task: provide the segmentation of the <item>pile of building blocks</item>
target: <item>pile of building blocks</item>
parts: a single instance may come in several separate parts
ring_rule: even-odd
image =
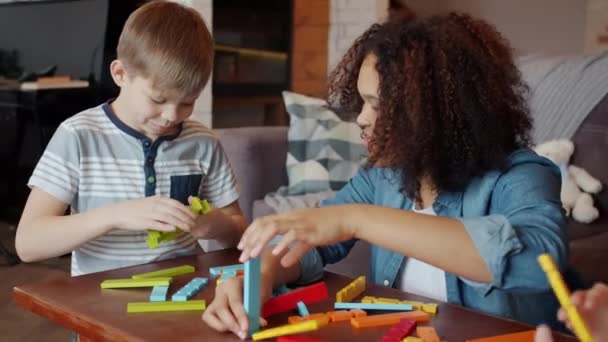
[[[161,243],[173,240],[181,233],[180,229],[176,227],[175,231],[166,232],[154,230],[149,230],[146,242],[151,249],[157,248]],[[212,208],[210,204],[205,200],[201,200],[197,197],[193,197],[190,207],[190,209],[194,214],[199,215],[205,215],[210,212]]]
[[[420,310],[432,314],[437,314],[438,305],[434,303],[424,303],[415,301],[403,300],[388,298],[378,297],[366,296],[361,299],[361,303],[386,304],[397,304],[410,305],[412,308],[412,310]]]
[[[195,268],[189,264],[135,275],[130,278],[122,279],[110,279],[102,281],[100,285],[102,289],[114,289],[144,287],[153,287],[149,298],[149,302],[133,302],[127,304],[127,313],[154,312],[187,311],[202,311],[206,308],[206,304],[204,300],[187,300],[197,293],[207,284],[208,280],[204,278],[195,277],[173,294],[172,301],[167,301],[169,286],[175,276],[189,274],[194,272]]]

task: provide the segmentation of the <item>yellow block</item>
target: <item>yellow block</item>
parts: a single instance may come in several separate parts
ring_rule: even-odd
[[[545,253],[538,256],[538,261],[548,278],[549,282],[553,289],[561,305],[566,311],[575,333],[582,342],[592,342],[594,341],[585,322],[580,315],[576,307],[571,303],[569,290],[557,268],[551,255]]]
[[[288,335],[312,331],[319,329],[322,325],[322,323],[316,320],[310,320],[305,322],[290,324],[274,328],[264,330],[253,334],[252,337],[253,341]]]
[[[127,312],[130,313],[157,312],[185,311],[204,311],[206,307],[205,300],[189,300],[191,301],[177,302],[170,301],[162,302],[135,302],[127,304]]]
[[[386,304],[399,304],[402,302],[398,299],[390,298],[378,297],[376,298],[375,299],[375,303]]]
[[[149,278],[135,279],[130,278],[122,279],[113,279],[105,280],[101,282],[101,288],[105,289],[118,288],[124,288],[147,287],[151,287],[163,285],[168,286],[173,278],[170,277],[157,277],[153,278]]]
[[[376,298],[371,296],[365,296],[361,299],[361,303],[374,303],[376,302]]]
[[[422,311],[426,312],[427,313],[435,314],[437,313],[438,305],[433,303],[427,303],[422,305]]]
[[[400,304],[411,305],[414,311],[415,310],[422,310],[422,306],[425,304],[421,302],[404,300],[400,302]]]
[[[138,274],[132,276],[133,279],[151,278],[158,277],[170,277],[182,275],[192,273],[196,270],[192,265],[184,265],[171,268],[163,269],[146,273]]]
[[[365,291],[366,285],[366,276],[360,276],[348,285],[336,293],[336,302],[351,302],[354,298],[358,296]]]
[[[401,341],[404,342],[423,342],[423,340],[419,338],[411,336],[409,336],[405,338]]]

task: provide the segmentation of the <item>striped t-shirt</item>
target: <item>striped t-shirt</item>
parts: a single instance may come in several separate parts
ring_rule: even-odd
[[[197,121],[186,120],[177,134],[152,141],[120,120],[107,103],[84,111],[63,122],[54,134],[27,185],[39,188],[65,203],[69,204],[73,214],[84,212],[123,201],[157,195],[168,196],[186,204],[189,194],[208,200],[214,207],[223,207],[237,200],[238,194],[235,177],[219,141],[212,131]],[[175,240],[163,243],[157,249],[150,249],[145,241],[148,232],[113,229],[108,233],[82,245],[72,253],[72,272],[73,276],[123,267],[191,254],[197,249],[197,241],[189,234],[181,234]]]

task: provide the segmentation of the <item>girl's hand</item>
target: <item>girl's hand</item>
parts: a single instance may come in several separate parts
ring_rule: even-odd
[[[242,339],[246,338],[249,324],[247,315],[243,305],[243,280],[239,277],[232,277],[216,287],[215,297],[212,303],[206,309],[201,318],[212,328],[217,331],[222,332],[231,331]],[[261,303],[265,303],[266,300],[270,298],[271,291],[266,284],[268,282],[261,282]],[[260,326],[266,326],[267,322],[260,316]]]
[[[268,216],[257,219],[249,226],[243,235],[237,248],[242,251],[239,261],[244,262],[259,255],[266,245],[277,235],[283,235],[280,241],[272,251],[273,255],[278,255],[291,245],[294,244],[281,260],[282,267],[289,267],[293,265],[307,252],[315,246],[329,245],[354,238],[354,230],[348,224],[344,224],[352,207],[344,205],[301,210],[275,215]]]

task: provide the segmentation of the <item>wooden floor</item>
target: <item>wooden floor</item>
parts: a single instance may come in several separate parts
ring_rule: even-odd
[[[70,332],[63,328],[41,317],[26,311],[15,305],[12,300],[12,289],[16,285],[56,276],[62,276],[69,274],[70,262],[70,257],[57,258],[44,262],[26,264],[22,263],[14,266],[8,266],[5,260],[0,255],[0,340],[5,341],[47,341],[51,342],[58,341],[66,342],[70,340]],[[0,242],[10,250],[14,251],[14,227],[4,223],[0,222]]]

